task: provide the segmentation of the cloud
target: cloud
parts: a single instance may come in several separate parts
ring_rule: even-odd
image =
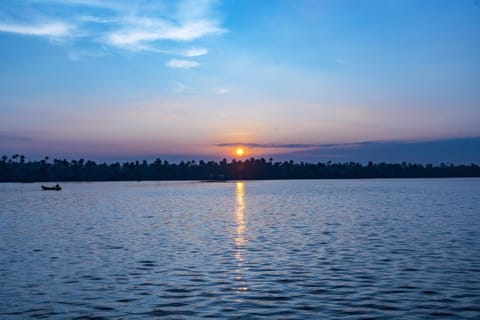
[[[109,55],[109,53],[105,51],[101,51],[87,50],[79,49],[81,50],[73,50],[69,52],[68,53],[68,58],[73,61],[79,61],[88,59],[97,58],[103,57]]]
[[[198,63],[194,61],[188,60],[170,59],[166,64],[167,67],[174,68],[186,69],[193,68],[199,66],[199,63]]]
[[[214,93],[219,94],[227,94],[231,92],[232,90],[230,88],[222,87],[218,87],[214,89]]]
[[[107,18],[89,15],[81,15],[83,16],[78,16],[76,19],[80,22],[86,23],[105,24],[115,23],[118,22],[116,19],[110,18],[111,19]]]
[[[97,8],[108,9],[117,11],[122,10],[126,10],[129,8],[126,1],[114,0],[30,0],[31,3],[44,4],[55,4],[65,6],[74,6],[93,7]]]
[[[268,143],[264,144],[258,143],[249,143],[236,142],[232,143],[220,143],[215,146],[224,147],[232,147],[241,145],[242,146],[250,148],[277,148],[296,149],[300,149],[317,147],[320,145],[314,144],[284,144]]]
[[[284,159],[291,159],[302,160],[311,162],[318,161],[328,161],[341,162],[350,161],[366,163],[369,161],[397,163],[403,161],[417,163],[454,163],[459,164],[480,163],[480,137],[473,137],[471,138],[463,138],[427,141],[393,141],[365,142],[338,144],[327,144],[316,147],[303,150],[298,150],[276,155],[279,160]]]
[[[108,33],[104,40],[110,45],[127,49],[134,49],[142,48],[144,44],[161,40],[182,41],[190,41],[198,39],[211,34],[220,34],[225,31],[218,27],[215,22],[207,20],[196,21],[180,25],[175,24],[165,20],[160,19],[140,17],[140,18],[129,19],[124,27],[120,30]],[[204,50],[201,50],[203,55]]]
[[[0,141],[7,142],[21,142],[32,141],[33,139],[29,137],[20,136],[4,133],[0,133]]]
[[[178,94],[183,93],[186,89],[186,87],[183,83],[179,82],[175,82],[173,83],[174,87],[174,93]]]
[[[369,146],[375,144],[380,144],[384,142],[374,142],[366,141],[364,142],[341,143],[337,144],[314,144],[292,143],[288,144],[274,143],[248,143],[242,142],[224,143],[220,143],[215,146],[222,147],[231,147],[240,145],[251,148],[276,149],[311,149],[315,148],[325,150],[323,149],[328,149],[343,148],[341,149],[364,147]],[[391,144],[400,142],[387,142]]]
[[[201,19],[206,16],[211,16],[211,9],[216,2],[219,2],[216,0],[184,0],[179,2],[178,3],[176,13],[176,17],[181,21],[192,21],[196,20]]]
[[[174,56],[193,57],[205,55],[209,52],[207,48],[199,47],[193,47],[186,49],[185,43],[200,40],[208,36],[221,35],[227,31],[213,13],[212,8],[216,2],[211,0],[160,2],[154,0],[138,2],[128,2],[117,0],[25,0],[26,5],[14,2],[5,10],[0,6],[3,22],[0,22],[0,32],[5,32],[26,35],[44,37],[51,39],[69,39],[68,49],[75,47],[80,51],[91,51],[101,45],[111,49],[127,50],[131,52],[152,52]],[[56,17],[63,17],[64,22],[57,22]],[[24,9],[29,6],[29,10]]]
[[[52,22],[54,23],[34,24],[14,24],[0,23],[0,32],[13,33],[24,35],[33,36],[42,36],[52,38],[60,38],[64,37],[71,36],[73,31],[74,27],[68,24],[61,22]]]
[[[186,57],[195,57],[204,55],[208,54],[208,50],[205,48],[192,48],[187,50],[182,54]]]
[[[292,160],[312,162],[322,161],[323,162],[331,161],[336,162],[357,162],[368,163],[368,161],[379,162],[399,163],[403,161],[415,163],[441,163],[468,164],[473,163],[480,164],[480,137],[471,137],[467,138],[463,138],[423,141],[368,141],[347,143],[329,144],[306,144],[296,143],[290,144],[262,143],[243,143],[239,142],[231,143],[222,143],[215,145],[221,147],[236,147],[240,145],[248,148],[275,149],[293,149],[279,153],[272,151],[271,155],[275,154],[275,159],[280,160]],[[267,156],[269,151],[261,151]]]

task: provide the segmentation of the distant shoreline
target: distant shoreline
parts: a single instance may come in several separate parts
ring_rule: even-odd
[[[3,156],[0,160],[0,182],[61,182],[120,181],[208,181],[212,182],[221,181],[250,180],[294,180],[329,179],[368,179],[391,178],[461,178],[480,177],[480,166],[476,164],[463,165],[443,164],[438,165],[407,163],[369,163],[365,165],[355,162],[335,163],[327,162],[310,163],[289,161],[275,162],[271,159],[267,160],[263,158],[257,159],[233,160],[229,162],[225,159],[219,162],[211,161],[184,161],[177,163],[171,163],[158,159],[152,162],[140,161],[117,163],[97,163],[93,161],[81,159],[68,161],[59,159],[34,161],[26,161],[24,156],[15,155],[11,157]]]
[[[294,179],[296,178],[288,179],[235,179],[220,181],[189,180],[188,179],[166,180],[91,180],[85,181],[75,180],[61,181],[63,180],[47,181],[0,181],[0,184],[7,184],[11,183],[20,184],[24,184],[59,183],[88,183],[127,182],[135,182],[139,183],[146,182],[194,182],[210,184],[213,183],[230,183],[234,182],[259,181],[329,181],[345,181],[350,180],[354,181],[371,180],[404,180],[449,179],[479,179],[480,177],[417,177],[415,178],[314,178]]]

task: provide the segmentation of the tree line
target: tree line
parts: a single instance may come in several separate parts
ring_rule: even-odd
[[[437,165],[408,163],[369,163],[364,165],[356,162],[335,163],[329,162],[310,163],[289,161],[275,162],[271,158],[267,160],[263,158],[258,159],[252,158],[241,160],[234,159],[229,162],[225,159],[218,161],[182,161],[178,163],[172,163],[159,159],[149,162],[145,161],[102,163],[81,159],[77,160],[55,159],[51,160],[47,157],[41,160],[27,161],[23,155],[14,155],[9,157],[4,155],[0,160],[0,182],[71,181],[128,181],[151,180],[198,180],[221,179],[239,180],[258,179],[349,179],[372,178],[418,178],[441,177],[480,177],[480,167],[475,164],[465,165],[441,164]]]

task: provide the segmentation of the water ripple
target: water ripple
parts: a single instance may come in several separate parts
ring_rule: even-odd
[[[271,181],[216,183],[179,182],[105,183],[66,183],[61,193],[41,193],[39,184],[3,184],[0,196],[0,319],[36,318],[41,319],[136,319],[153,318],[176,319],[216,318],[221,319],[317,319],[321,318],[362,319],[418,318],[425,319],[479,319],[480,312],[480,179],[427,179],[423,180],[307,181]]]

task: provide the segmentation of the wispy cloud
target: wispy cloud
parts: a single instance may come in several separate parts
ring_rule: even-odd
[[[3,13],[0,5],[3,22],[0,22],[0,32],[4,32],[57,39],[70,39],[68,49],[77,48],[81,51],[91,51],[100,44],[107,48],[125,50],[132,52],[142,52],[146,51],[175,56],[194,57],[205,55],[210,51],[206,48],[195,45],[189,48],[185,44],[198,41],[208,36],[221,35],[227,31],[212,12],[215,1],[210,0],[163,2],[155,1],[129,2],[113,0],[25,0],[26,4],[31,4],[30,10],[25,10],[25,5],[15,4]],[[168,66],[183,68],[190,68],[199,65],[193,62],[185,63],[171,62]],[[59,16],[69,23],[56,21]],[[80,35],[81,41],[74,40]]]
[[[353,148],[363,146],[367,146],[373,144],[380,143],[382,142],[376,142],[364,141],[366,142],[361,142],[330,144],[314,144],[292,143],[287,144],[277,143],[258,143],[238,142],[220,143],[215,146],[222,147],[228,147],[239,146],[239,145],[251,148],[262,148],[266,149],[270,148],[275,149],[298,149],[319,148],[323,149],[336,148]],[[396,143],[394,142],[388,142],[391,143]]]
[[[183,21],[193,21],[198,20],[211,15],[211,10],[214,5],[219,0],[184,0],[179,2],[178,3],[175,16],[178,20]]]
[[[174,93],[178,94],[182,93],[186,90],[186,86],[183,83],[175,81],[173,84],[174,88],[174,90],[173,88]]]
[[[358,161],[366,164],[368,161],[398,163],[403,161],[417,163],[442,163],[440,162],[461,164],[470,163],[479,163],[480,159],[480,137],[473,137],[469,138],[465,138],[425,141],[378,141],[340,144],[319,145],[318,147],[301,150],[294,150],[281,154],[277,154],[276,159],[295,159],[309,161],[333,161],[337,162],[352,161]]]
[[[54,4],[66,6],[74,6],[93,7],[113,10],[117,11],[122,10],[125,10],[132,6],[128,6],[126,1],[114,0],[31,0],[28,2],[39,4]]]
[[[76,16],[76,20],[83,23],[87,23],[104,24],[109,24],[118,22],[116,19],[112,18],[108,18],[96,16],[88,15],[82,15],[77,17]]]
[[[106,35],[105,40],[108,44],[127,49],[140,49],[146,44],[161,40],[182,41],[192,41],[211,34],[219,34],[225,31],[218,27],[214,22],[206,20],[191,22],[182,25],[178,25],[161,19],[149,18],[139,18],[129,19],[129,23],[120,30],[111,32]]]
[[[34,24],[16,24],[0,23],[0,32],[13,33],[30,36],[42,36],[50,38],[60,38],[64,37],[71,36],[74,28],[73,26],[66,23],[60,22],[52,22],[54,23]]]
[[[221,143],[217,144],[217,146],[222,147],[232,147],[241,145],[242,146],[250,148],[275,148],[296,149],[300,149],[317,147],[320,145],[314,144],[288,144],[266,143],[263,144],[259,143],[250,143],[238,142],[234,142],[232,143]]]
[[[243,143],[245,142],[221,143],[217,144],[218,147],[233,147],[242,146],[253,149],[285,149],[277,154],[278,150],[272,150],[276,155],[276,159],[283,159],[287,160],[292,159],[312,161],[316,161],[321,160],[326,161],[330,160],[335,161],[359,161],[365,163],[369,161],[380,162],[395,162],[408,161],[420,163],[438,163],[442,162],[461,163],[478,163],[480,159],[480,137],[471,137],[466,138],[424,141],[366,141],[346,143],[320,144],[311,144],[293,143],[289,144],[275,143]],[[268,154],[268,150],[263,152]]]
[[[187,50],[182,54],[186,57],[195,57],[204,55],[208,54],[208,49],[204,48],[191,48]]]
[[[78,50],[74,50],[68,53],[68,58],[73,61],[79,61],[88,59],[97,58],[103,57],[109,55],[109,53],[105,51],[93,50],[85,50],[82,49]]]
[[[199,63],[198,63],[194,61],[188,60],[170,59],[166,64],[167,67],[173,68],[186,69],[193,68],[199,66]]]
[[[218,87],[214,89],[214,93],[219,94],[227,94],[231,92],[232,90],[230,88],[224,87]]]
[[[32,138],[28,137],[14,135],[0,132],[0,141],[7,142],[19,142],[32,141]]]

